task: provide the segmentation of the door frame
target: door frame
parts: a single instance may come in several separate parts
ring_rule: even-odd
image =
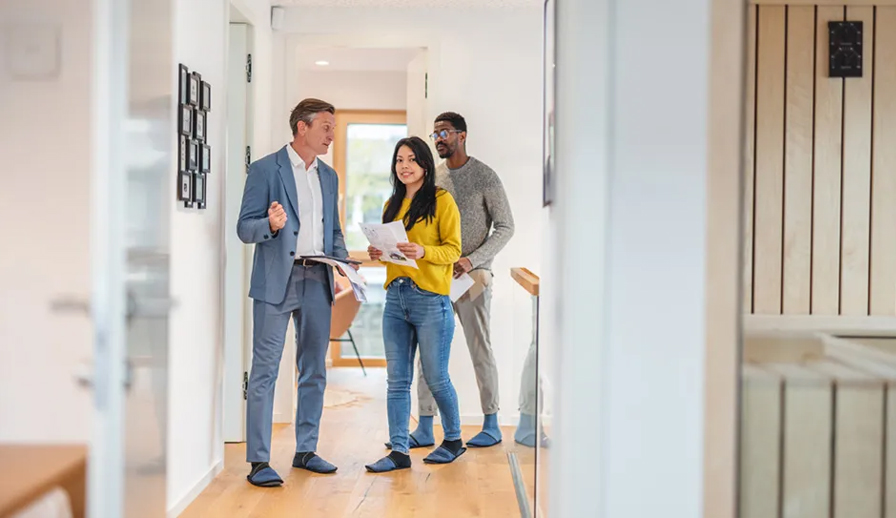
[[[339,203],[340,225],[345,229],[346,203],[345,195],[347,183],[346,160],[347,136],[347,125],[352,124],[407,124],[407,116],[406,111],[398,110],[337,110],[336,117],[335,137],[333,143],[333,164],[339,179]],[[357,365],[357,359],[342,356],[342,342],[336,341],[330,341],[330,357],[331,365],[335,367],[351,367]],[[350,256],[363,262],[363,267],[370,267],[383,268],[382,263],[369,260],[365,250],[349,250]],[[386,367],[385,358],[362,358],[366,367]]]
[[[229,113],[226,126],[228,147],[228,155],[223,185],[222,222],[222,255],[224,262],[222,273],[222,319],[221,324],[224,353],[223,437],[225,443],[246,441],[245,412],[245,398],[233,397],[234,391],[246,389],[244,377],[248,375],[251,359],[251,305],[246,297],[251,271],[250,266],[253,247],[239,242],[234,230],[247,169],[243,167],[233,168],[230,154],[234,145],[239,144],[232,139],[238,118]],[[228,23],[227,38],[227,63],[225,67],[227,82],[227,111],[232,110],[231,65],[232,30],[234,25],[245,26],[244,50],[247,55],[252,53],[253,32],[254,28],[245,16],[237,20],[231,16]],[[252,83],[246,81],[245,94],[241,108],[245,112],[242,120],[244,137],[241,149],[252,145],[253,138],[251,116]],[[241,62],[237,70],[242,77],[245,64]],[[238,333],[228,328],[228,323],[235,323]],[[242,150],[236,150],[237,154],[243,156]],[[238,303],[232,304],[231,298],[235,298]],[[238,9],[231,4],[231,10]]]

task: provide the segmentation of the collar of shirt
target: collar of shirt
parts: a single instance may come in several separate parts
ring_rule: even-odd
[[[311,166],[306,169],[304,160],[300,157],[291,144],[287,144],[286,146],[289,157],[293,167],[301,171],[308,173],[316,172],[318,164],[318,159],[319,158],[315,157],[311,164]]]

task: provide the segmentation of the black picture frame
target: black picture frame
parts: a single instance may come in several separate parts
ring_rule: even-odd
[[[189,172],[182,172],[178,174],[178,195],[177,199],[185,202],[185,207],[192,207],[194,193],[193,195],[194,184],[193,175]]]
[[[198,168],[199,158],[199,149],[200,143],[195,140],[190,140],[187,161],[187,170],[191,172],[195,172]]]
[[[205,209],[207,205],[206,194],[207,196],[207,176],[202,173],[193,174],[193,199],[199,209]]]
[[[211,163],[211,147],[206,144],[201,144],[200,149],[200,157],[199,172],[206,174],[210,173]]]
[[[191,106],[187,105],[181,105],[179,112],[179,134],[185,136],[192,137],[193,131],[193,110]]]
[[[200,73],[194,72],[190,73],[189,80],[188,103],[194,106],[199,106],[200,89],[200,85],[202,81]]]
[[[556,29],[556,0],[545,0],[544,6],[543,75],[543,158],[543,207],[551,206],[554,202],[556,182],[554,125],[555,123],[555,95],[556,59],[555,41]]]
[[[188,153],[188,140],[187,136],[179,135],[178,140],[178,172],[181,173],[187,171]]]
[[[178,69],[179,100],[180,105],[188,104],[189,94],[189,79],[190,73],[188,68],[184,64],[179,64]]]
[[[194,121],[193,135],[195,139],[205,143],[206,137],[206,113],[201,110],[195,110],[193,115]]]
[[[211,111],[211,85],[203,80],[200,85],[200,108],[207,112]]]

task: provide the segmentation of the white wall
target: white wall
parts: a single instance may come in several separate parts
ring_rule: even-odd
[[[540,274],[542,265],[539,247],[542,240],[541,178],[542,76],[542,9],[538,7],[513,9],[459,9],[302,7],[287,9],[283,30],[293,33],[284,54],[301,44],[322,44],[379,47],[423,47],[429,50],[429,80],[428,125],[442,111],[452,110],[462,113],[468,121],[468,152],[493,167],[502,179],[515,215],[517,234],[495,261],[495,293],[492,310],[492,336],[500,374],[502,419],[506,423],[516,422],[520,375],[530,339],[530,301],[510,278],[509,271],[512,266],[525,266]],[[450,369],[460,399],[461,413],[467,423],[481,420],[478,390],[462,332],[459,326],[454,343]],[[285,69],[275,77],[275,82],[285,82],[287,91],[276,99],[281,103],[275,113],[287,113],[294,103],[296,87],[289,62],[285,62]],[[274,120],[273,132],[284,142],[289,137],[285,114],[282,122]]]
[[[51,314],[50,301],[68,295],[84,300],[90,298],[90,270],[91,62],[91,11],[75,0],[15,0],[0,3],[0,121],[0,152],[5,160],[0,177],[0,228],[4,237],[0,253],[0,372],[0,442],[88,442],[91,436],[92,392],[77,388],[73,379],[80,366],[89,364],[92,357],[92,327],[88,313]],[[57,26],[61,37],[58,75],[42,80],[22,80],[9,75],[6,62],[7,32],[19,23],[40,22]]]
[[[224,260],[223,233],[236,231],[224,228],[224,169],[226,162],[226,66],[229,5],[221,0],[177,0],[175,12],[175,61],[199,72],[212,86],[212,109],[208,117],[207,130],[212,153],[213,172],[208,177],[208,210],[186,209],[180,204],[174,204],[171,216],[171,294],[179,303],[172,315],[169,338],[169,393],[168,502],[169,514],[177,514],[205,487],[223,464],[222,411],[223,340],[222,336],[223,292],[221,288]],[[270,82],[265,80],[271,73],[271,35],[268,3],[263,0],[234,0],[234,4],[254,24],[254,114],[250,123],[258,128],[270,128]],[[270,138],[267,131],[255,131],[253,147],[265,152]],[[176,83],[175,70],[171,79]]]
[[[557,406],[556,447],[551,450],[551,516],[703,517],[703,428],[706,307],[707,200],[709,117],[710,2],[703,0],[632,2],[566,0],[557,2],[557,167],[559,178],[556,218],[551,227],[559,236],[558,258],[563,278],[555,302],[562,305]],[[687,75],[676,74],[678,55],[694,56]],[[643,19],[643,8],[649,8],[656,16]],[[739,275],[730,269],[731,281]]]
[[[324,71],[298,70],[297,88],[295,92],[296,105],[302,98],[313,97],[324,99],[336,106],[338,110],[361,110],[365,109],[388,110],[406,110],[406,73],[391,71]]]

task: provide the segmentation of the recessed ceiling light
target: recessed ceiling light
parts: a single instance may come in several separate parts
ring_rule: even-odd
[[[328,66],[329,64],[329,62],[324,60],[317,60],[319,61],[315,61],[315,64],[319,66]]]

